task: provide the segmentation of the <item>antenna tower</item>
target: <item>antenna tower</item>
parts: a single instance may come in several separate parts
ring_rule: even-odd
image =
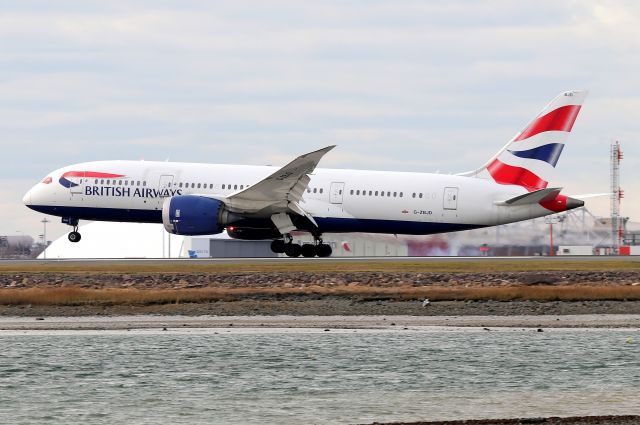
[[[620,143],[617,141],[611,144],[611,152],[610,156],[611,168],[611,192],[611,227],[612,246],[613,254],[616,255],[619,253],[619,248],[623,239],[624,233],[623,226],[621,226],[620,211],[620,204],[621,200],[624,196],[624,192],[620,187],[620,163],[623,156],[622,152],[620,148]]]

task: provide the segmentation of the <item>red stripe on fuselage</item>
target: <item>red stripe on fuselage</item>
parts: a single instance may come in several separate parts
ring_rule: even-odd
[[[542,179],[530,171],[520,167],[517,167],[506,164],[496,159],[487,168],[487,169],[495,181],[500,184],[507,184],[518,185],[524,187],[529,191],[539,190],[547,187],[548,182]]]
[[[70,171],[65,173],[61,176],[62,178],[69,177],[82,177],[105,178],[117,178],[124,177],[124,175],[114,174],[108,173],[104,173],[88,171]]]
[[[513,142],[526,139],[540,133],[548,131],[561,131],[570,132],[576,119],[581,107],[580,105],[567,105],[556,109],[534,120]]]

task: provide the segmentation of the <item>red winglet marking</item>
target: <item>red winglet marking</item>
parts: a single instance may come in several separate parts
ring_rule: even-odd
[[[522,186],[531,191],[547,188],[548,182],[542,179],[537,175],[526,169],[509,165],[502,162],[496,159],[487,168],[487,169],[495,181],[500,184],[510,184]]]
[[[561,131],[570,132],[576,119],[581,107],[580,105],[567,105],[556,109],[534,120],[514,141],[520,141],[536,135],[543,132],[550,131]]]

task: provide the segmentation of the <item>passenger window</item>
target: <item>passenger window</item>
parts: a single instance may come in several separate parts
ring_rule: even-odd
[[[101,179],[100,184],[104,184],[104,179]]]
[[[412,196],[412,198],[415,198],[416,197],[416,193],[413,193]]]
[[[423,196],[423,194],[421,193],[419,193],[419,198],[422,198]]]
[[[402,199],[403,195],[403,192],[400,192],[399,194],[399,198],[400,196]]]
[[[350,190],[350,195],[353,195],[354,194],[354,190]]]
[[[356,195],[360,195],[360,190],[357,190],[356,193]]]
[[[191,188],[195,188],[195,183],[191,183]]]
[[[313,191],[313,193],[317,193],[317,188],[314,188]]]
[[[370,189],[369,194],[369,196],[372,196],[372,192]]]
[[[375,196],[378,196],[379,192],[377,191],[375,191]]]
[[[121,186],[122,184],[122,180],[118,180],[118,185]]]
[[[397,196],[397,192],[393,192],[393,196],[396,197]]]
[[[323,193],[323,188],[320,188],[319,193]]]
[[[213,189],[213,186],[215,185],[211,184],[209,185],[209,189]]]
[[[197,185],[197,188],[201,188],[201,184],[199,182]]]
[[[391,192],[389,191],[387,191],[387,197],[390,197],[391,196]]]
[[[98,184],[98,179],[95,179],[95,184]]]
[[[184,187],[183,186],[183,184],[181,181],[178,186],[180,188]]]
[[[144,180],[142,183],[143,186],[146,186],[147,184],[146,180],[145,182]]]
[[[381,196],[384,197],[385,196],[385,192],[383,191],[381,191]]]
[[[222,186],[222,189],[225,189],[226,187],[226,186],[224,183]]]
[[[234,190],[237,190],[238,188],[238,186],[236,185],[234,185]]]

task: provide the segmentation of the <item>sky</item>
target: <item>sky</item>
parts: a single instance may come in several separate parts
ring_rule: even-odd
[[[474,169],[483,164],[562,90],[589,89],[589,94],[550,184],[572,194],[609,192],[609,143],[619,139],[625,155],[621,169],[621,185],[625,191],[621,214],[640,222],[640,119],[640,3],[635,1],[393,1],[371,0],[302,2],[293,0],[237,1],[142,0],[138,1],[0,1],[0,235],[41,234],[43,216],[22,206],[22,195],[51,170],[77,162],[111,159],[170,160],[192,162],[283,165],[300,154],[333,144],[339,145],[322,160],[320,167],[457,173]],[[596,215],[608,216],[610,203],[607,197],[588,200],[587,207]],[[70,229],[51,216],[47,238],[54,239]]]

